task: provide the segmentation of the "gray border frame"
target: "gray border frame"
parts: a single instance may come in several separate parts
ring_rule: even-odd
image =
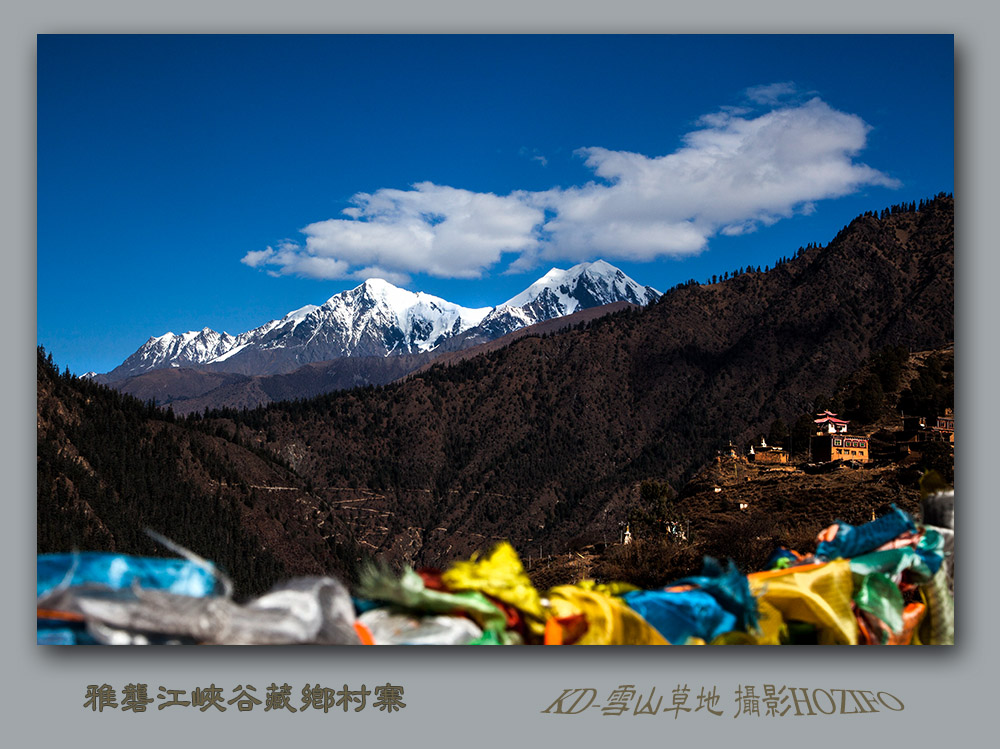
[[[169,5],[112,0],[41,0],[6,8],[0,36],[0,74],[4,99],[0,140],[3,149],[0,208],[8,232],[1,300],[8,344],[16,351],[0,372],[5,420],[0,448],[8,513],[1,550],[10,606],[1,624],[5,674],[0,702],[6,735],[16,744],[115,746],[130,740],[151,748],[222,743],[250,747],[312,742],[371,745],[416,744],[507,746],[514,742],[601,746],[633,740],[663,743],[689,739],[757,745],[791,742],[820,746],[898,741],[921,747],[952,743],[988,731],[998,609],[991,582],[991,532],[998,520],[992,485],[988,417],[997,411],[990,380],[999,362],[992,327],[997,273],[992,202],[1000,196],[988,166],[997,164],[995,72],[1000,69],[995,33],[999,11],[974,0],[865,2],[850,0],[806,10],[790,0],[704,2],[700,7],[673,8],[648,0],[615,2],[515,0],[502,4],[371,0],[363,5],[302,0],[265,4],[220,0],[177,0]],[[29,607],[34,545],[34,409],[35,211],[35,33],[128,32],[562,32],[697,33],[701,32],[956,33],[956,147],[958,215],[958,415],[962,423],[958,465],[960,543],[964,551],[958,590],[958,646],[913,652],[863,649],[594,649],[583,653],[570,649],[205,649],[151,650],[35,647]],[[390,715],[369,709],[359,714],[228,713],[209,718],[198,710],[94,713],[82,708],[86,684],[107,682],[117,687],[136,681],[180,690],[215,683],[229,692],[238,684],[289,683],[295,692],[307,682],[337,687],[391,683],[404,686],[407,709]],[[905,703],[904,712],[732,720],[734,691],[738,685],[768,683],[816,689],[859,689],[891,692]],[[705,714],[611,717],[594,710],[576,717],[540,714],[566,688],[593,687],[602,697],[623,682],[646,694],[652,686],[669,701],[672,688],[687,683],[695,696],[700,686],[719,688],[725,717]]]

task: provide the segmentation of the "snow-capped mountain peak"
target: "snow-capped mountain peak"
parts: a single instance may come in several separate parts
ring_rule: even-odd
[[[594,301],[603,304],[626,300],[639,304],[647,303],[650,299],[659,297],[659,293],[650,287],[641,286],[615,267],[600,259],[595,261],[580,263],[566,270],[554,268],[536,281],[527,289],[501,305],[505,307],[523,307],[544,295],[547,290],[557,297],[566,308],[565,314],[569,314],[582,307],[597,306],[578,296],[578,288],[582,283]]]
[[[623,301],[643,306],[661,295],[652,287],[640,285],[617,268],[602,260],[578,264],[566,270],[553,268],[523,291],[496,308],[484,320],[481,325],[489,329],[489,335],[494,338],[525,326],[574,313],[578,310]]]
[[[375,348],[368,354],[415,353],[430,350],[440,343],[441,339],[464,331],[478,324],[491,308],[466,308],[429,294],[402,289],[382,279],[369,279],[356,288],[342,292],[330,298],[316,315],[324,314],[345,335],[345,352],[339,355],[354,355],[359,346],[366,349]],[[379,351],[379,341],[385,342],[384,351]]]
[[[179,335],[169,332],[157,337],[151,337],[139,350],[123,363],[123,367],[145,371],[166,366],[178,367],[201,364],[213,359],[230,348],[235,339],[225,332],[219,333],[206,327],[199,331],[189,331]]]
[[[320,308],[315,305],[306,305],[298,309],[287,313],[282,319],[282,321],[300,321]]]
[[[466,341],[492,339],[522,327],[587,308],[622,301],[643,305],[660,296],[653,288],[641,286],[613,266],[602,260],[575,265],[567,270],[553,268],[524,291],[497,307],[467,308],[426,293],[406,290],[380,278],[369,279],[357,286],[334,295],[321,305],[307,305],[235,337],[206,328],[177,335],[171,332],[150,339],[124,363],[103,378],[110,382],[155,369],[195,366],[253,375],[291,371],[305,364],[350,356],[382,356],[425,353],[451,341],[450,346],[464,347]]]

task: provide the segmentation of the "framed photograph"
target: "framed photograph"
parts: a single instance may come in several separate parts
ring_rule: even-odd
[[[4,214],[12,235],[3,301],[11,335],[32,360],[2,369],[11,400],[3,453],[13,511],[5,545],[12,586],[36,584],[36,619],[7,617],[5,726],[17,742],[274,745],[294,741],[605,746],[616,741],[841,744],[851,730],[875,741],[939,747],[982,721],[994,602],[987,592],[992,394],[992,180],[991,11],[960,0],[957,7],[844,4],[789,13],[781,2],[664,9],[640,1],[610,6],[556,2],[453,8],[448,3],[256,8],[212,0],[160,8],[44,0],[5,18]],[[961,543],[955,543],[954,488],[963,496]]]
[[[951,35],[714,36],[694,35],[42,35],[38,40],[38,641],[43,644],[434,644],[461,645],[950,644],[954,642],[954,41]]]

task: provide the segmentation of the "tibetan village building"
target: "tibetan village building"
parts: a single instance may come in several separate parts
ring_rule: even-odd
[[[901,446],[901,452],[908,454],[914,450],[920,452],[920,443],[946,442],[954,444],[954,409],[948,408],[943,416],[937,416],[934,425],[929,425],[929,419],[922,416],[904,416],[903,421],[903,429],[896,434],[896,443]]]
[[[931,429],[939,435],[950,443],[954,443],[954,413],[952,408],[946,408],[944,416],[938,416],[936,420],[936,425]]]
[[[817,462],[827,462],[835,460],[850,460],[860,462],[869,462],[869,441],[867,436],[848,434],[848,421],[838,419],[834,413],[824,411],[814,420],[817,430],[816,435],[811,438],[810,444],[812,461]]]
[[[836,433],[846,433],[849,422],[836,418],[837,415],[829,411],[825,411],[816,415],[820,417],[813,421],[817,426],[817,434],[825,433],[831,434]]]
[[[787,464],[789,461],[789,454],[780,447],[772,446],[768,446],[764,437],[761,437],[761,444],[756,446],[751,445],[748,459],[753,462],[757,463],[778,464]]]

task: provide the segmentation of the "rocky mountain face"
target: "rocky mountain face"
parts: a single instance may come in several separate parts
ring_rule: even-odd
[[[492,340],[524,327],[571,314],[580,310],[621,302],[642,306],[657,300],[661,294],[651,287],[639,285],[620,270],[601,260],[590,263],[582,263],[567,270],[553,269],[520,294],[491,310],[472,333],[486,340]]]
[[[114,383],[155,370],[189,368],[251,376],[289,373],[304,365],[349,357],[413,356],[436,351],[458,350],[500,337],[518,329],[585,309],[623,301],[644,305],[660,296],[653,288],[637,284],[620,270],[603,261],[579,264],[566,271],[553,269],[521,294],[494,308],[466,308],[427,294],[400,289],[381,279],[369,279],[356,288],[339,293],[320,306],[309,305],[238,336],[206,330],[178,335],[171,333],[151,338],[115,370],[92,378],[99,382]],[[381,384],[379,376],[368,382]]]
[[[455,350],[437,350],[424,353],[387,356],[350,356],[306,365],[288,373],[254,376],[192,368],[172,368],[158,369],[113,383],[114,388],[146,402],[152,401],[163,407],[168,406],[177,416],[217,409],[252,409],[278,401],[310,398],[329,392],[357,387],[386,385],[440,361],[452,363],[504,347],[520,337],[531,335],[546,335],[630,307],[626,301],[608,305],[583,309],[574,313],[522,328],[499,338]],[[473,342],[466,339],[466,346]]]
[[[168,334],[150,340],[120,366],[103,377],[95,378],[100,382],[113,382],[158,369],[194,367],[211,371],[250,375],[285,373],[307,364],[351,356],[359,357],[416,354],[432,349],[448,338],[463,332],[477,324],[490,309],[467,309],[426,294],[409,292],[379,279],[370,279],[357,287],[333,296],[321,306],[309,305],[240,335],[217,334],[207,329],[200,333]]]
[[[213,360],[231,350],[237,344],[237,339],[226,333],[218,333],[208,328],[198,331],[193,331],[179,335],[168,333],[158,337],[152,337],[117,368],[107,375],[96,375],[91,379],[108,382],[128,376],[162,368],[176,368],[197,366]]]

